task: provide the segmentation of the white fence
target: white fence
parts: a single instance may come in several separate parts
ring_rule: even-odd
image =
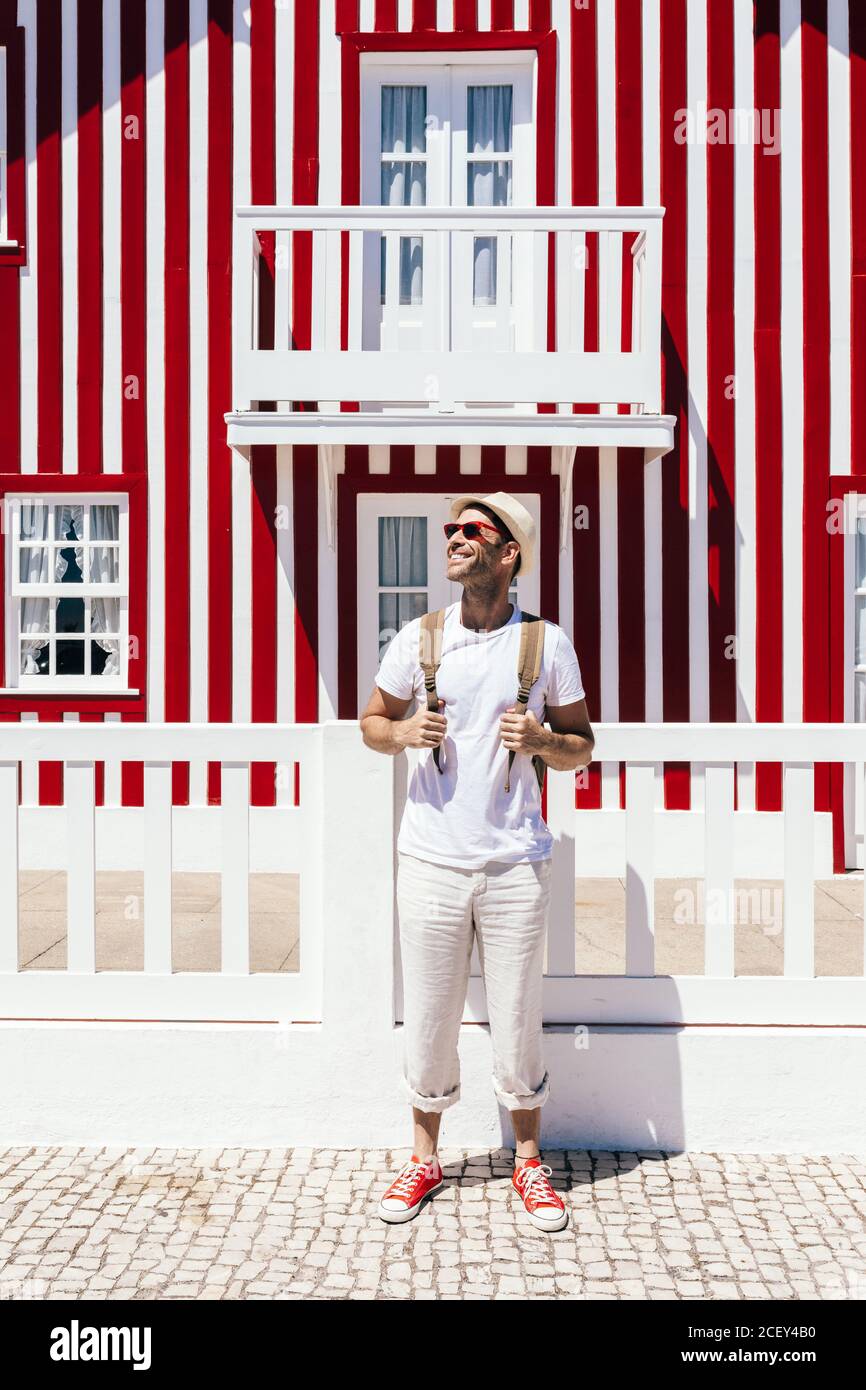
[[[393,901],[395,829],[407,764],[367,751],[353,723],[295,726],[26,724],[0,726],[0,1018],[11,1019],[239,1020],[316,1023],[339,1029],[390,1028],[400,1016],[399,971],[395,969]],[[551,773],[548,784],[548,820],[556,838],[544,1014],[548,1024],[645,1024],[862,1025],[866,1020],[866,980],[862,977],[815,977],[813,762],[866,762],[866,727],[838,725],[599,725],[596,750],[601,759],[627,763],[625,973],[587,976],[575,972],[575,846],[584,812],[574,809],[574,774]],[[655,975],[654,921],[656,777],[663,761],[696,761],[705,766],[705,898],[717,904],[706,930],[703,976]],[[784,973],[777,977],[734,975],[734,763],[755,761],[784,763]],[[172,845],[171,764],[197,758],[221,762],[221,970],[181,972],[172,968]],[[300,869],[300,970],[291,974],[250,972],[250,763],[300,766],[300,804],[291,824],[301,843],[286,846],[286,864]],[[139,971],[97,970],[95,946],[96,840],[95,763],[115,761],[144,763],[145,809],[110,812],[142,818],[144,875],[144,968]],[[67,893],[67,968],[19,970],[19,765],[42,760],[64,762]],[[471,980],[466,1021],[485,1019],[482,982]],[[55,812],[28,808],[31,817]]]
[[[417,405],[453,412],[455,404],[624,403],[651,414],[660,413],[661,249],[663,208],[510,208],[254,207],[236,208],[238,321],[243,326],[235,348],[235,410],[249,411],[256,401],[314,401],[327,389],[329,400]],[[261,253],[265,237],[271,242],[275,291],[266,326],[260,318]],[[495,260],[494,292],[479,294],[473,268],[479,245]],[[587,342],[585,309],[591,281],[597,310],[597,342]],[[625,350],[622,328],[624,310],[632,341]],[[302,345],[292,338],[296,324],[302,324]]]

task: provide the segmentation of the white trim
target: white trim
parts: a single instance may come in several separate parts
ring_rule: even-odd
[[[657,458],[647,458],[644,471],[644,583],[645,627],[645,717],[651,721],[661,721],[663,717],[662,586],[662,551],[659,539],[662,533],[662,462]],[[643,141],[643,195],[649,204],[659,204],[660,195],[660,0],[642,0],[642,119]],[[663,778],[656,783],[657,798],[662,801],[664,793]]]
[[[781,164],[781,278],[782,440],[784,467],[782,473],[782,537],[785,572],[785,596],[782,608],[783,680],[783,718],[789,722],[803,717],[803,532],[804,424],[802,162],[801,20],[800,0],[780,0],[781,60],[781,106],[784,113],[785,133],[780,154]]]
[[[292,722],[295,705],[295,595],[293,509],[293,449],[289,446],[276,448],[276,459],[278,523],[276,533],[277,556],[276,581],[277,632],[276,637],[277,665],[276,718],[281,723]],[[276,781],[276,802],[278,806],[292,806],[294,802],[293,779],[283,774]]]
[[[37,229],[38,189],[36,147],[36,0],[19,0],[18,13],[19,25],[25,29],[25,149],[26,171],[26,233],[27,262],[20,270],[21,353],[20,362],[21,471],[25,474],[36,473],[38,458],[38,245]]]
[[[597,447],[643,448],[656,458],[672,449],[676,417],[640,415],[518,415],[514,412],[456,413],[450,415],[427,411],[393,413],[361,412],[340,414],[288,412],[227,412],[228,444],[242,449],[257,444],[319,443],[328,438],[334,443],[389,444],[504,444],[508,446],[580,444]],[[512,458],[513,471],[522,472],[516,453]]]
[[[849,25],[847,0],[839,0],[827,7],[828,118],[828,207],[830,306],[830,471],[834,474],[847,474],[851,467],[851,305],[850,301],[851,247],[851,138]]]
[[[233,451],[231,461],[231,506],[232,584],[231,647],[232,669],[232,719],[238,723],[251,719],[252,672],[252,480],[248,461]],[[233,63],[233,119],[232,152],[233,200],[250,196],[251,106],[251,11],[247,0],[234,0]],[[232,342],[237,345],[242,339],[241,327],[239,281],[248,271],[248,263],[242,252],[246,240],[244,227],[235,220],[233,228],[232,299]]]

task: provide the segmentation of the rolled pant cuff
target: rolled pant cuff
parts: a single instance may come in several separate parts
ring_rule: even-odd
[[[548,1100],[550,1087],[549,1078],[549,1073],[545,1072],[542,1082],[536,1091],[522,1095],[506,1092],[500,1088],[494,1079],[494,1089],[498,1101],[502,1106],[510,1111],[535,1109],[541,1107]]]
[[[416,1091],[408,1082],[404,1081],[404,1090],[409,1099],[411,1105],[418,1110],[429,1113],[441,1113],[455,1104],[460,1098],[460,1088],[459,1084],[448,1094],[440,1097],[432,1096],[426,1096]]]

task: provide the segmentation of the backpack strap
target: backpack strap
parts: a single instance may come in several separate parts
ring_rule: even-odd
[[[521,632],[518,663],[518,679],[517,712],[525,715],[531,689],[538,679],[541,668],[544,644],[545,626],[544,621],[534,615],[524,613],[521,624]],[[515,754],[515,750],[509,750],[505,789],[510,792],[510,776]],[[539,776],[538,762],[533,758],[540,785],[543,775]]]
[[[436,687],[436,674],[441,663],[445,613],[445,608],[423,615],[420,621],[419,638],[419,664],[423,671],[428,711],[438,712],[439,699]],[[438,772],[443,773],[441,744],[433,747],[433,759]]]

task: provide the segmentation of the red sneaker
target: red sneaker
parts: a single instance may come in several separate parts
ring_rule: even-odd
[[[545,1231],[556,1231],[565,1227],[568,1221],[568,1213],[560,1196],[552,1187],[549,1181],[553,1169],[542,1164],[540,1159],[532,1158],[515,1168],[512,1181],[523,1202],[524,1208],[535,1226]]]
[[[382,1220],[391,1223],[401,1223],[412,1219],[419,1211],[425,1199],[443,1186],[442,1171],[438,1158],[434,1155],[424,1161],[413,1154],[411,1160],[404,1165],[399,1174],[384,1193],[379,1203],[378,1214]]]

